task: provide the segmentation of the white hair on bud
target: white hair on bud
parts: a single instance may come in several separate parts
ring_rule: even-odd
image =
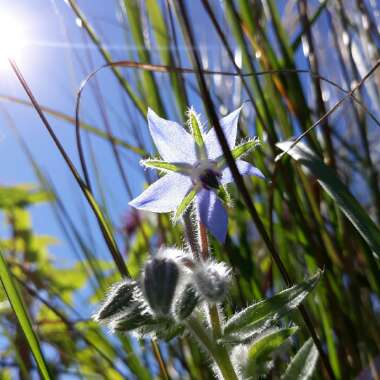
[[[206,301],[213,303],[222,302],[227,295],[232,276],[231,275],[231,269],[224,263],[217,263],[212,261],[208,261],[200,264],[193,272],[193,282],[199,292]]]
[[[135,282],[131,280],[127,279],[114,284],[110,287],[106,295],[105,299],[102,303],[98,311],[91,316],[93,320],[99,323],[107,324],[113,319],[117,318],[121,315],[128,313],[132,309],[140,302],[141,302],[142,298],[136,297],[137,288],[133,289],[130,293],[131,294],[128,305],[121,305],[108,315],[106,317],[102,317],[102,314],[106,308],[109,308],[114,301],[120,289],[127,285],[134,286]]]
[[[118,318],[111,319],[108,323],[108,327],[111,334],[115,334],[118,330],[119,331],[117,327],[119,323],[123,320],[123,317],[127,317],[128,315],[134,313],[138,310],[138,311],[142,318],[145,316],[151,316],[152,312],[148,304],[144,301],[142,305],[138,306],[137,304],[136,306],[123,315],[119,315]],[[139,335],[138,331],[139,327],[134,328],[136,329],[130,330],[128,332],[136,334],[135,337],[139,336]]]
[[[171,259],[175,261],[177,261],[184,257],[188,256],[187,252],[181,249],[174,247],[168,247],[162,246],[158,251],[156,257],[158,258],[162,258]]]
[[[184,262],[192,262],[193,258],[189,250],[185,249],[181,249],[174,247],[168,247],[162,246],[158,251],[156,257],[159,258],[171,259],[177,263],[179,271],[178,288],[186,282],[186,284],[189,278],[190,272],[186,265],[184,265]]]
[[[150,260],[157,259],[162,259],[174,262],[178,270],[178,276],[176,286],[171,305],[170,312],[171,316],[175,318],[174,309],[176,304],[186,287],[192,280],[192,272],[191,268],[195,265],[192,255],[188,249],[182,249],[175,247],[171,247],[161,246],[154,257]],[[144,277],[144,271],[142,271],[140,278],[140,283],[143,289]],[[145,299],[145,294],[143,290],[143,293]]]

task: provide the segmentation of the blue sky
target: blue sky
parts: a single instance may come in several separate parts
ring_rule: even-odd
[[[89,54],[92,58],[93,68],[100,66],[103,61],[89,41],[83,29],[79,28],[72,11],[63,0],[23,0],[15,2],[6,0],[2,5],[5,12],[22,26],[25,43],[17,62],[23,74],[41,105],[47,106],[74,116],[75,94],[81,81],[92,68],[87,64]],[[1,102],[11,117],[39,164],[53,180],[69,210],[77,219],[83,214],[84,204],[77,186],[34,110],[30,108],[5,102]],[[0,184],[11,185],[36,182],[33,171],[17,141],[7,124],[7,118],[0,115],[0,161]],[[126,52],[120,48],[123,43],[123,32],[115,19],[115,8],[101,1],[84,2],[80,4],[87,15],[104,37],[104,41],[111,41],[111,51],[119,60]],[[114,206],[116,221],[121,220],[126,210],[128,200],[121,187],[120,179],[115,168],[110,149],[106,143],[94,137],[93,142],[104,181],[110,189],[109,200]],[[36,230],[40,233],[61,237],[61,232],[50,212],[50,207],[41,205],[33,208],[33,220]],[[72,126],[49,116],[51,124],[73,160],[78,166],[77,153],[74,141],[74,130]],[[98,76],[102,93],[107,102],[120,109],[120,91],[111,73],[104,72]],[[9,68],[2,67],[0,79],[0,94],[27,99],[15,76]],[[82,119],[97,126],[99,117],[90,89],[84,95],[82,111]],[[129,125],[126,116],[119,113],[117,118],[109,120],[115,133],[133,143],[133,139],[120,129],[124,125]],[[52,247],[52,251],[63,257],[67,257],[67,248],[63,241],[58,247]],[[140,174],[129,170],[128,174],[141,186]],[[80,67],[78,59],[85,62],[86,67]],[[91,216],[93,230],[97,235],[97,230]]]
[[[22,29],[24,44],[21,54],[17,58],[17,63],[40,104],[74,116],[75,95],[82,79],[90,72],[105,63],[83,29],[79,27],[75,15],[64,0],[2,0],[2,11],[12,18]],[[101,251],[105,258],[109,258],[94,220],[80,193],[79,189],[67,167],[47,133],[36,113],[32,108],[1,101],[0,105],[5,108],[39,164],[53,181],[58,190],[67,208],[80,227],[90,225],[98,243],[95,248]],[[129,58],[135,51],[126,49],[125,32],[117,20],[118,8],[118,1],[91,0],[79,2],[81,9],[99,34],[115,60]],[[7,118],[0,114],[0,170],[0,185],[13,185],[23,183],[37,183],[34,173],[17,140],[7,125]],[[133,125],[137,125],[143,135],[147,136],[146,120],[136,113],[128,115],[124,112],[123,93],[110,70],[104,70],[97,77],[103,98],[109,108],[110,123],[114,133],[135,145],[134,139],[130,132]],[[120,222],[128,209],[128,197],[120,179],[109,144],[96,138],[91,139],[102,181],[105,185],[106,197],[116,223]],[[38,233],[56,236],[61,241],[59,245],[52,247],[52,251],[63,261],[70,257],[66,243],[48,205],[41,205],[33,208],[33,223]],[[73,126],[49,116],[53,128],[75,164],[79,167]],[[92,90],[89,85],[84,92],[81,110],[82,120],[104,129],[97,104],[93,96]],[[0,95],[8,95],[26,99],[26,95],[9,67],[1,68],[0,85]],[[143,174],[137,164],[139,156],[128,154],[123,161],[135,196],[141,191]],[[213,42],[212,33],[204,28],[195,28],[202,46],[210,52],[218,52],[218,46]],[[158,85],[164,85],[167,78],[162,75],[157,78]],[[173,109],[169,98],[164,100],[170,114]],[[203,14],[194,18],[198,24],[202,24]],[[129,70],[125,75],[130,76],[136,75],[136,71]],[[220,57],[215,53],[215,61]],[[185,50],[180,54],[185,55]],[[6,233],[2,227],[2,233]]]

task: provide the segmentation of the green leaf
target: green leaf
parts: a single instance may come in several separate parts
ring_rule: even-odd
[[[197,188],[193,188],[183,199],[179,206],[178,207],[173,218],[173,221],[176,222],[183,214],[191,203],[195,197],[197,192]]]
[[[156,169],[165,172],[175,172],[185,174],[190,174],[191,170],[191,165],[183,163],[171,163],[160,160],[148,159],[140,161],[143,166]]]
[[[309,338],[297,353],[292,360],[281,379],[282,380],[306,380],[310,379],[313,373],[318,357],[318,351],[316,347],[313,342],[312,338]]]
[[[48,368],[45,360],[37,337],[32,327],[32,323],[18,289],[14,282],[6,261],[3,256],[2,252],[0,252],[0,278],[9,301],[16,316],[34,357],[41,375],[43,379],[50,379]]]
[[[248,307],[235,315],[227,321],[224,327],[224,334],[221,340],[227,342],[247,338],[254,334],[262,331],[266,328],[270,326],[284,315],[298,306],[317,284],[321,276],[322,272],[318,271],[315,275],[299,284],[278,293],[269,299],[264,300]]]
[[[175,337],[183,333],[184,329],[184,325],[181,324],[170,318],[158,316],[151,321],[145,324],[145,325],[138,329],[138,334],[143,337],[144,336],[149,336],[153,333],[158,339],[162,339],[166,341],[169,341]]]
[[[280,149],[287,153],[295,160],[308,169],[310,173],[314,176],[325,191],[337,204],[341,210],[353,225],[366,242],[373,252],[375,257],[378,258],[380,254],[380,231],[356,199],[339,179],[335,171],[327,166],[306,146],[301,142],[288,151],[293,142],[291,141],[286,141],[276,144]]]
[[[252,377],[254,378],[266,374],[268,361],[269,363],[275,351],[292,335],[298,330],[298,327],[291,327],[293,328],[273,329],[269,330],[257,338],[249,348],[247,364],[244,371],[247,378]]]

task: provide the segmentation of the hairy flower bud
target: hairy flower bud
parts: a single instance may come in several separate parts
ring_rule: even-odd
[[[227,294],[229,286],[231,279],[230,269],[223,263],[217,263],[210,261],[209,262],[200,264],[198,268],[194,271],[193,276],[193,281],[198,291],[204,298],[206,301],[214,303],[223,301]]]
[[[138,290],[138,286],[136,282],[128,279],[118,283],[113,286],[107,295],[107,297],[103,304],[97,313],[93,317],[94,320],[100,322],[108,320],[112,318],[116,317],[121,314],[125,314],[128,310],[135,307],[139,303],[135,296],[135,292]]]
[[[165,315],[170,314],[173,300],[179,280],[180,271],[178,265],[174,260],[160,256],[152,259],[145,264],[142,276],[142,286],[144,295],[151,309],[158,314]]]

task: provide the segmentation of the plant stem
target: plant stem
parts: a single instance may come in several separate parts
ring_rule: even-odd
[[[214,303],[214,305],[208,305],[210,319],[213,332],[215,338],[217,339],[221,337],[221,326],[218,309]],[[205,262],[209,257],[209,250],[207,232],[205,225],[200,221],[199,222],[200,249],[201,257]]]
[[[222,329],[221,325],[219,312],[218,308],[216,304],[209,304],[208,307],[209,316],[215,342],[222,336]],[[207,231],[205,225],[199,220],[199,226],[200,248],[201,257],[205,262],[209,257],[209,247],[208,242]],[[230,367],[230,371],[232,371],[235,378],[237,378],[228,353],[227,349],[221,344],[216,344],[215,348],[222,359],[223,365],[224,366]],[[218,363],[219,367],[221,365]],[[220,368],[222,372],[222,368]]]
[[[200,258],[199,253],[199,246],[195,232],[192,223],[191,218],[191,214],[190,216],[191,211],[188,210],[184,213],[183,217],[183,221],[185,229],[185,234],[187,241],[188,242],[194,258],[198,262]]]
[[[188,327],[198,339],[207,349],[213,358],[223,376],[224,380],[238,380],[238,379],[230,359],[227,349],[216,341],[222,336],[222,330],[219,313],[218,309],[216,305],[208,305],[208,309],[213,336],[213,338],[209,335],[207,329],[195,318],[191,316],[188,320]],[[209,257],[209,251],[207,233],[205,226],[199,221],[199,241],[197,240],[192,221],[189,212],[184,213],[183,221],[185,226],[185,234],[193,254],[194,259],[198,262],[201,261],[206,261]]]
[[[166,368],[165,362],[163,361],[159,346],[156,340],[152,338],[151,342],[153,351],[160,368],[161,375],[164,380],[170,380],[170,377]]]
[[[219,369],[224,379],[225,380],[238,380],[237,376],[230,360],[227,350],[220,344],[213,340],[207,332],[206,328],[199,322],[199,320],[191,316],[187,321],[187,326],[209,352],[218,366]]]

